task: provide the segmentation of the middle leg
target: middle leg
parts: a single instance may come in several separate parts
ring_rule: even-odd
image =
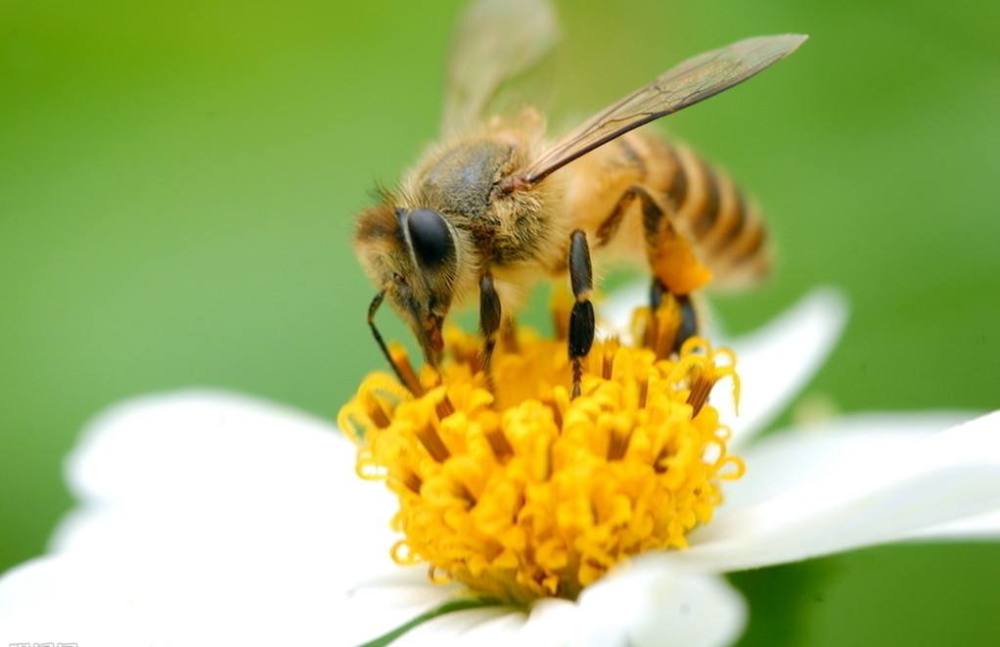
[[[581,230],[576,230],[571,233],[568,264],[571,286],[574,298],[574,303],[571,310],[567,337],[568,343],[568,353],[571,361],[573,376],[571,397],[575,398],[581,394],[582,369],[582,361],[590,351],[595,335],[595,321],[594,310],[590,298],[593,287],[593,277],[589,249],[585,233]]]

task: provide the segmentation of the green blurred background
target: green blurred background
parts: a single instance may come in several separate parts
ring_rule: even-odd
[[[62,480],[62,462],[84,421],[107,404],[138,393],[194,385],[217,385],[262,395],[331,417],[363,373],[382,364],[362,319],[372,291],[355,263],[349,240],[353,217],[376,180],[391,182],[436,133],[448,33],[459,3],[203,2],[78,2],[5,0],[0,6],[0,368],[0,570],[42,551],[54,523],[71,503]],[[998,403],[1000,230],[997,150],[1000,145],[1000,4],[969,0],[945,3],[786,0],[745,3],[634,0],[616,3],[561,3],[565,46],[551,63],[560,82],[555,104],[582,115],[688,55],[749,35],[799,30],[813,36],[800,53],[752,82],[671,120],[669,127],[733,172],[764,204],[781,251],[776,278],[760,292],[717,300],[718,310],[737,332],[757,326],[817,284],[837,284],[848,293],[854,311],[843,343],[806,393],[831,398],[841,410],[995,407]],[[1000,547],[984,544],[884,548],[734,576],[756,610],[747,641],[760,644],[993,643],[1000,641]]]

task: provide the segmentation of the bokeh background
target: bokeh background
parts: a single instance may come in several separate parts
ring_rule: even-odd
[[[365,205],[375,180],[391,182],[437,132],[447,37],[459,3],[285,1],[280,3],[175,0],[138,3],[4,0],[0,13],[0,570],[41,552],[55,522],[71,503],[62,480],[62,463],[84,422],[104,406],[134,394],[193,385],[216,385],[258,394],[331,417],[365,371],[382,364],[363,322],[371,290],[355,263],[349,241],[353,213]],[[946,408],[982,410],[1000,405],[998,153],[1000,149],[1000,4],[968,0],[939,3],[884,0],[734,2],[631,0],[614,3],[561,3],[565,44],[551,64],[560,89],[549,100],[566,114],[584,114],[691,54],[752,34],[805,31],[813,38],[798,54],[750,83],[670,120],[666,126],[730,169],[765,205],[781,252],[778,270],[771,284],[756,293],[716,299],[715,306],[732,330],[750,330],[820,283],[842,286],[854,309],[843,343],[803,397],[844,411]],[[884,547],[734,576],[755,610],[746,642],[754,644],[1000,643],[1000,545],[953,545]],[[404,330],[385,316],[392,336]]]

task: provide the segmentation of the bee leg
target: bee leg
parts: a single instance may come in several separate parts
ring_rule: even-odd
[[[502,310],[499,295],[496,290],[492,274],[488,271],[480,278],[480,329],[484,339],[484,343],[481,360],[481,366],[486,375],[488,380],[492,380],[490,369],[491,360],[496,344],[496,334],[500,327]]]
[[[650,265],[654,267],[654,260],[666,241],[675,238],[677,234],[669,220],[668,206],[664,206],[658,201],[642,186],[634,185],[624,191],[609,215],[597,229],[598,248],[607,245],[614,237],[628,209],[636,199],[640,201],[645,243]],[[677,351],[685,341],[697,333],[697,318],[695,310],[688,295],[673,294],[661,280],[654,276],[650,292],[650,305],[652,312],[656,312],[666,298],[675,300],[680,307],[682,319],[673,346],[672,351]]]
[[[674,299],[679,304],[681,315],[681,320],[672,349],[675,352],[679,351],[684,342],[698,333],[698,317],[695,308],[689,295],[672,295],[666,287],[658,278],[654,277],[651,282],[650,291],[650,312],[656,312],[663,303],[665,297]]]
[[[684,295],[677,298],[681,306],[682,318],[681,324],[678,331],[674,346],[674,351],[679,351],[684,342],[698,334],[698,319],[697,312],[689,295]]]
[[[618,232],[621,224],[630,207],[637,198],[640,199],[647,252],[653,252],[665,234],[660,228],[666,214],[665,206],[661,206],[645,188],[639,185],[632,185],[624,191],[609,214],[596,230],[597,248],[603,248],[611,242]],[[673,228],[667,222],[667,227]]]
[[[643,224],[647,253],[651,266],[654,266],[656,256],[665,243],[677,236],[664,208],[644,189],[639,186],[631,189],[641,202]],[[670,352],[677,352],[685,341],[697,333],[697,316],[689,295],[672,293],[658,277],[653,276],[650,294],[651,312],[655,313],[666,298],[674,300],[680,308],[681,320]]]
[[[568,352],[572,365],[573,377],[572,398],[579,396],[581,392],[582,368],[582,360],[590,351],[595,336],[595,314],[590,298],[593,287],[592,268],[586,234],[581,230],[576,230],[571,233],[568,263],[571,285],[575,301],[571,310],[568,331]]]

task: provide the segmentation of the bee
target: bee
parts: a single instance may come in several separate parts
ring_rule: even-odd
[[[702,101],[748,79],[796,50],[807,37],[789,34],[746,39],[684,61],[637,90],[616,101],[561,138],[549,140],[542,115],[530,108],[511,118],[483,115],[500,86],[542,60],[558,37],[552,6],[542,0],[478,0],[461,16],[453,45],[440,143],[430,148],[395,191],[382,190],[377,204],[361,212],[353,241],[360,262],[379,290],[368,309],[368,322],[375,340],[402,381],[401,370],[392,359],[373,319],[386,298],[413,332],[429,364],[438,365],[443,355],[442,326],[451,309],[478,295],[483,367],[487,372],[502,324],[511,325],[526,289],[541,280],[568,276],[574,300],[565,332],[573,370],[573,395],[579,395],[582,365],[595,336],[591,251],[602,262],[619,258],[643,262],[652,274],[651,307],[657,308],[668,298],[681,307],[683,322],[677,344],[697,331],[697,320],[689,298],[712,278],[724,283],[751,283],[767,271],[768,259],[764,222],[726,175],[703,161],[690,148],[636,128]]]

